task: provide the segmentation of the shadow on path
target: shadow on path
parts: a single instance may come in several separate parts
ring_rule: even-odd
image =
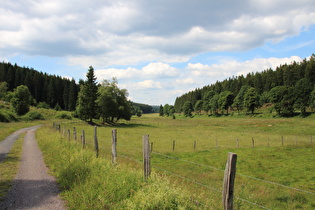
[[[13,181],[13,186],[9,193],[6,196],[3,201],[0,201],[0,209],[29,209],[33,208],[40,209],[53,209],[49,206],[54,204],[54,209],[63,209],[63,205],[62,202],[58,202],[55,198],[59,193],[57,189],[55,181],[47,180],[25,180],[17,179]],[[9,180],[0,182],[0,185],[11,183]]]

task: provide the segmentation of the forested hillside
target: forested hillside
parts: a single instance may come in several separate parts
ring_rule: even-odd
[[[35,70],[31,68],[22,67],[8,63],[2,62],[0,65],[0,82],[7,82],[8,91],[13,91],[17,87],[21,85],[27,86],[32,96],[36,101],[37,103],[41,102],[45,102],[52,108],[56,107],[57,104],[64,110],[72,111],[76,109],[76,104],[80,88],[74,79],[64,78],[60,76],[50,75]]]
[[[239,111],[243,109],[254,113],[254,109],[266,103],[272,103],[278,114],[291,114],[296,110],[300,110],[303,114],[308,106],[315,107],[315,92],[314,88],[315,80],[315,55],[313,54],[309,59],[305,59],[301,62],[294,62],[290,64],[281,65],[274,70],[270,69],[255,73],[248,73],[245,77],[244,75],[232,77],[222,81],[218,81],[214,84],[206,86],[200,89],[196,89],[176,98],[174,105],[176,113],[184,112],[184,114],[189,115],[191,111],[199,112],[203,111],[216,113],[230,110],[231,109]]]
[[[32,97],[35,100],[33,104],[34,105],[41,103],[45,103],[51,108],[55,108],[57,107],[63,110],[72,111],[76,110],[79,101],[78,100],[80,89],[80,84],[81,86],[85,83],[81,79],[78,84],[74,79],[70,79],[59,76],[53,75],[49,75],[46,73],[40,72],[32,68],[22,67],[10,63],[2,62],[0,65],[0,84],[4,82],[6,83],[5,91],[13,91],[19,86],[23,85],[27,86]],[[132,108],[131,112],[135,114],[140,110],[144,113],[158,112],[158,110],[150,105],[132,102],[131,103]],[[2,98],[0,89],[0,99]],[[102,84],[98,84],[99,88]]]

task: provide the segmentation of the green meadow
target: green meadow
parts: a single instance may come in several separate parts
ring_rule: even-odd
[[[315,133],[314,129],[315,119],[312,115],[306,118],[296,117],[291,118],[248,116],[231,116],[211,117],[195,115],[192,119],[177,115],[175,120],[171,117],[160,117],[156,114],[146,114],[141,117],[134,117],[129,121],[121,121],[116,124],[102,124],[96,121],[100,158],[95,158],[94,145],[94,126],[79,120],[54,119],[55,123],[60,124],[60,132],[53,128],[53,120],[9,123],[1,123],[1,140],[18,129],[39,124],[46,124],[36,132],[36,137],[52,174],[56,176],[62,191],[61,196],[65,199],[69,209],[217,209],[222,209],[222,190],[224,171],[228,152],[237,153],[237,171],[234,190],[234,209],[315,209],[315,203]],[[1,182],[5,184],[1,190],[3,196],[8,189],[17,169],[19,156],[21,152],[22,141],[17,141],[9,157],[6,162],[1,163]],[[152,174],[148,181],[143,180],[142,151],[142,135],[149,135],[152,148],[151,156]],[[111,134],[113,129],[117,129],[117,165],[112,165],[111,160]],[[80,138],[83,130],[85,131],[86,143],[86,148],[82,149]],[[73,128],[76,128],[77,141],[74,140]],[[70,142],[68,138],[68,129],[70,133]]]
[[[151,159],[152,170],[155,175],[166,177],[176,186],[186,189],[191,202],[196,208],[221,209],[221,194],[225,165],[228,152],[233,152],[238,155],[237,164],[237,173],[235,181],[235,190],[234,205],[236,209],[257,209],[261,208],[280,209],[308,209],[315,208],[315,175],[314,171],[315,165],[315,133],[314,129],[315,121],[313,115],[306,118],[297,117],[291,118],[262,118],[250,116],[226,116],[216,117],[196,116],[192,118],[185,118],[181,116],[171,117],[160,117],[156,114],[148,114],[141,117],[135,117],[130,121],[124,121],[114,125],[97,125],[97,133],[100,150],[99,155],[106,160],[111,161],[111,135],[112,129],[117,129],[118,144],[117,142],[118,166],[123,165],[138,171],[142,171],[142,135],[149,135],[152,148]],[[85,123],[69,121],[61,124],[61,141],[73,144],[80,148],[80,136],[84,129],[88,148],[92,151],[94,147],[93,138],[94,127]],[[73,140],[73,127],[76,127],[77,141]],[[68,128],[71,135],[70,143],[68,141]]]

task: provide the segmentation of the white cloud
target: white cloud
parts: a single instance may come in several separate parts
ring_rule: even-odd
[[[135,88],[138,89],[162,89],[162,87],[161,82],[157,82],[152,80],[146,80],[139,82],[135,84]]]
[[[113,65],[134,65],[145,62],[179,62],[187,61],[193,55],[210,51],[231,51],[251,49],[260,45],[269,40],[277,42],[289,36],[296,35],[302,30],[306,30],[310,25],[315,24],[315,5],[313,0],[296,1],[282,0],[265,1],[243,0],[236,2],[232,0],[218,1],[211,1],[201,0],[197,2],[184,1],[180,3],[164,0],[157,2],[128,1],[124,0],[111,1],[85,0],[75,3],[71,1],[59,0],[53,1],[31,0],[17,0],[12,2],[7,1],[2,4],[0,14],[0,38],[1,42],[0,49],[0,55],[6,55],[10,53],[18,53],[31,55],[54,56],[68,56],[70,64],[79,64],[85,67],[96,63],[98,67],[103,68]]]
[[[178,76],[179,74],[179,70],[169,65],[164,63],[159,62],[157,63],[151,63],[147,65],[140,69],[133,68],[129,67],[125,69],[112,68],[104,69],[98,69],[94,71],[96,75],[99,80],[108,79],[114,77],[115,77],[120,80],[121,79],[133,79],[152,78],[156,78],[160,79],[167,78],[173,78]]]

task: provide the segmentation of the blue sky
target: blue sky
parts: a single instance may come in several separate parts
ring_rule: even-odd
[[[0,0],[0,59],[23,66],[31,67],[39,71],[76,79],[84,79],[89,66],[93,66],[98,80],[118,78],[119,87],[128,89],[130,99],[137,102],[155,105],[173,104],[176,97],[196,88],[199,88],[230,77],[275,67],[281,64],[299,61],[315,53],[315,2],[311,0],[225,0],[219,1],[199,0],[195,1],[175,0],[146,1],[138,0],[118,0],[114,1],[82,0],[78,3],[72,0]]]

